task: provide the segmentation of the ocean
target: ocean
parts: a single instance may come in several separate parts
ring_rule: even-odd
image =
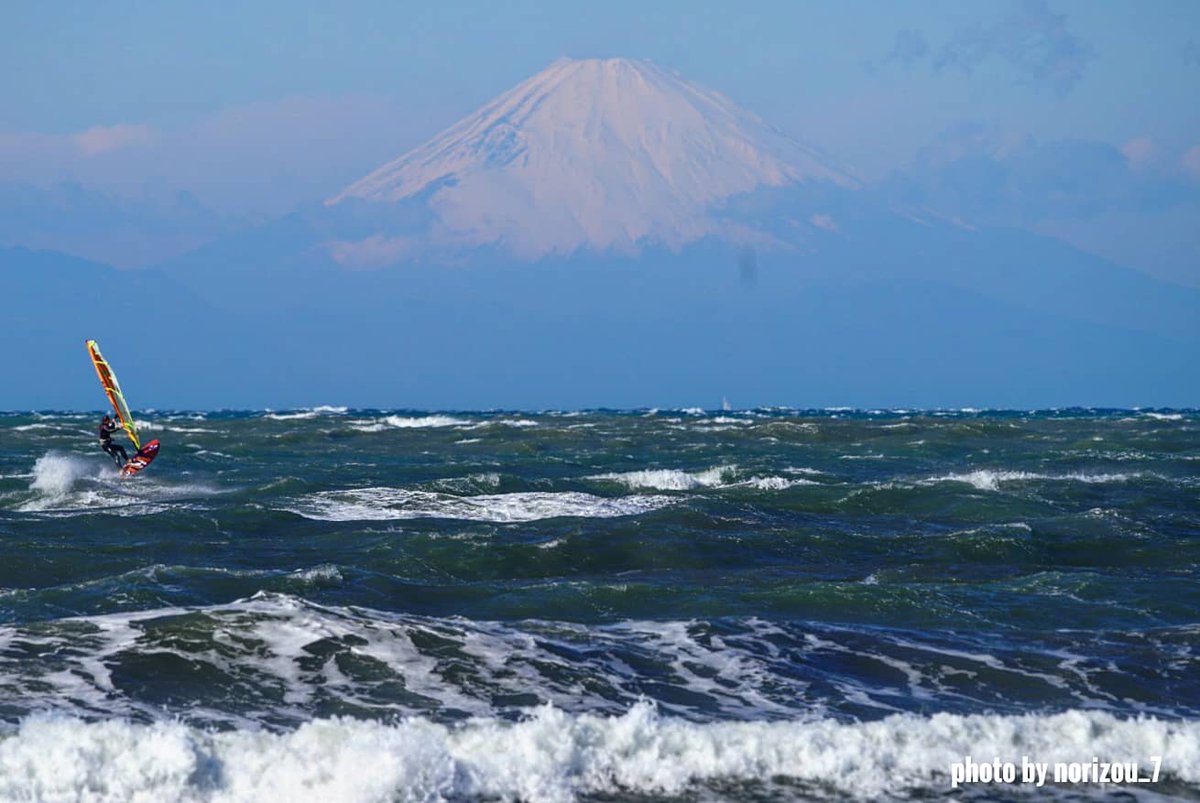
[[[160,456],[143,474],[124,481],[94,441],[98,413],[45,412],[0,414],[0,800],[178,801],[1042,799],[1200,799],[1200,412],[1164,410],[936,411],[852,410],[436,412],[324,408],[277,412],[141,412],[143,437],[162,440]]]

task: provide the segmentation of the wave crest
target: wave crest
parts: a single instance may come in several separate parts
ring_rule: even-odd
[[[896,715],[874,722],[844,723],[832,721],[693,723],[660,715],[652,705],[641,702],[619,717],[571,714],[545,705],[520,723],[483,718],[452,727],[414,718],[390,724],[341,718],[315,720],[286,733],[204,731],[174,722],[135,724],[121,721],[85,722],[67,717],[39,715],[25,719],[15,733],[0,741],[0,795],[8,799],[42,799],[240,801],[275,799],[360,801],[498,798],[534,801],[570,801],[586,794],[680,794],[712,782],[768,784],[787,780],[818,796],[845,794],[866,798],[924,790],[945,792],[950,765],[968,755],[1020,762],[1024,755],[1041,762],[1090,762],[1094,756],[1140,763],[1148,773],[1150,755],[1162,756],[1163,775],[1187,783],[1200,782],[1200,722],[1118,718],[1102,712],[1073,711],[1052,715]]]
[[[666,497],[643,495],[610,498],[575,492],[522,492],[468,496],[384,487],[374,487],[341,491],[320,492],[294,501],[283,509],[311,519],[334,521],[383,520],[437,518],[498,522],[521,522],[560,517],[607,518],[640,514],[672,504],[672,500]]]

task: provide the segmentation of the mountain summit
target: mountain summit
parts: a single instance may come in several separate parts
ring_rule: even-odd
[[[856,188],[858,179],[815,149],[795,141],[716,92],[699,87],[647,61],[561,59],[414,150],[370,173],[325,203],[335,208],[355,199],[372,204],[420,203],[431,216],[422,235],[423,247],[462,249],[494,245],[526,260],[587,250],[633,254],[648,243],[674,249],[709,235],[751,240],[755,234],[722,217],[717,210],[723,200],[762,188],[819,183]],[[398,254],[414,243],[411,237],[371,238],[373,249]],[[353,243],[344,243],[343,254],[354,256]]]
[[[383,408],[547,408],[685,406],[735,395],[745,404],[996,407],[1194,405],[1200,397],[1200,292],[1155,281],[1042,236],[1011,229],[964,225],[895,203],[885,186],[861,186],[848,172],[716,95],[641,61],[560,61],[428,143],[371,174],[328,201],[211,243],[156,270],[120,272],[0,249],[0,265],[14,310],[59,309],[60,315],[0,316],[0,336],[31,345],[12,385],[46,391],[76,387],[63,320],[78,320],[97,333],[110,323],[80,288],[114,281],[123,317],[144,316],[158,337],[126,340],[163,394],[159,406],[308,405],[330,403]],[[72,396],[41,395],[41,406],[70,406]],[[186,362],[176,359],[181,338],[194,345]]]

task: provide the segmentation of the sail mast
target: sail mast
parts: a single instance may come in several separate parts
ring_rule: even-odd
[[[119,421],[136,449],[140,450],[141,446],[137,431],[136,424],[132,416],[114,372],[102,355],[95,340],[87,340],[86,344],[95,369],[102,385]]]

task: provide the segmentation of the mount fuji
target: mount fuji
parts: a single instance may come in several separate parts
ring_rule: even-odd
[[[1028,231],[989,228],[904,204],[826,154],[774,128],[720,95],[642,60],[558,60],[422,145],[348,184],[329,198],[259,227],[220,239],[140,275],[136,286],[118,272],[100,282],[131,307],[159,309],[152,337],[132,338],[122,363],[155,365],[158,406],[265,406],[339,404],[396,408],[715,406],[725,396],[737,405],[850,406],[1195,406],[1200,398],[1200,292],[1156,280]],[[27,273],[19,308],[74,309],[52,261],[19,254],[15,270]],[[107,338],[97,325],[79,333],[57,325],[44,332],[47,354],[28,354],[15,384],[51,389],[63,368],[59,339]],[[21,324],[0,318],[0,332],[21,343],[48,318],[35,316]],[[185,341],[190,360],[175,359]]]
[[[356,181],[326,203],[333,207],[355,200],[386,205],[423,198],[432,214],[424,245],[435,250],[458,250],[493,245],[526,260],[587,250],[634,255],[649,245],[674,250],[706,237],[768,246],[774,239],[721,213],[727,199],[761,189],[817,184],[856,189],[861,182],[826,155],[783,134],[719,94],[690,83],[649,62],[620,59],[574,61],[563,58],[421,146]],[[381,253],[377,240],[356,251],[353,243],[343,243],[337,253],[344,260]],[[406,253],[406,242],[395,242],[396,257]]]

